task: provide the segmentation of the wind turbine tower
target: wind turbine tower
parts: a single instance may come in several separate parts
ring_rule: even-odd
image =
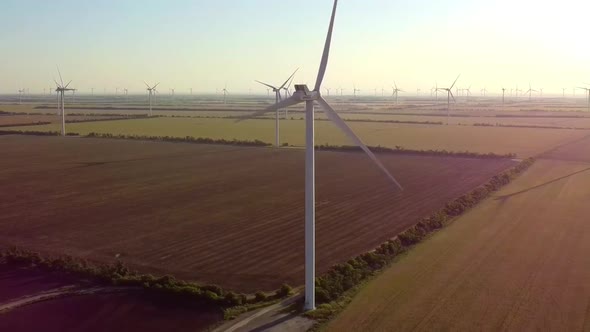
[[[152,97],[157,91],[157,86],[161,83],[158,83],[151,87],[145,82],[143,83],[146,85],[148,93],[149,111],[149,115],[150,117],[153,115],[152,112]]]
[[[357,145],[365,152],[382,172],[401,190],[401,186],[376,157],[354,133],[338,114],[321,96],[321,86],[327,67],[334,23],[338,0],[334,0],[334,5],[322,58],[314,90],[310,91],[306,84],[295,84],[295,91],[291,97],[251,116],[257,116],[280,109],[298,104],[305,103],[306,146],[305,151],[305,302],[304,306],[305,310],[315,310],[315,156],[314,147],[315,143],[314,130],[314,123],[315,103],[319,104],[323,109],[329,120],[333,122],[340,129]]]
[[[62,125],[61,128],[61,135],[65,137],[66,136],[65,121],[65,91],[75,91],[75,89],[69,87],[71,81],[64,85],[62,77],[58,67],[57,69],[60,79],[60,83],[54,80],[56,84],[56,88],[58,104],[58,113],[61,106]]]
[[[280,87],[276,87],[272,85],[256,80],[256,82],[265,86],[271,89],[275,94],[275,104],[278,104],[282,100],[281,96],[281,92],[294,76],[298,70],[297,68],[293,73]],[[278,108],[275,112],[275,145],[278,149],[280,146],[280,133],[279,112],[280,112]]]
[[[450,102],[451,96],[454,102],[455,100],[455,99],[452,93],[452,88],[454,87],[460,76],[459,74],[458,76],[451,86],[448,88],[441,88],[438,90],[446,91],[447,93],[447,125],[449,124],[450,112]]]
[[[530,82],[529,84],[529,90],[524,94],[528,93],[529,95],[529,103],[532,99],[532,92],[537,92],[537,90],[532,89]]]
[[[587,99],[588,103],[588,110],[590,113],[590,88],[582,87],[580,87],[578,88],[586,91],[588,95]]]
[[[393,91],[393,95],[391,95],[395,97],[395,103],[398,104],[398,96],[399,92],[404,92],[404,91],[398,88],[395,81],[394,82],[394,86],[392,87]]]
[[[223,102],[225,105],[226,101],[226,97],[229,93],[227,89],[227,83],[222,91],[223,93]]]

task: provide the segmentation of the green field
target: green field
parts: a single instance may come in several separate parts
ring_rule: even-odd
[[[401,124],[348,122],[352,128],[367,145],[392,147],[401,146],[408,149],[434,149],[454,151],[467,151],[485,153],[515,153],[520,157],[527,157],[588,135],[587,131],[577,130],[489,127],[427,125],[411,125]],[[91,132],[100,133],[182,137],[189,136],[219,139],[260,140],[270,143],[274,142],[274,120],[251,120],[239,122],[229,119],[163,118],[118,121],[108,121],[68,124],[67,131],[85,135]],[[316,121],[316,144],[349,145],[352,143],[336,128],[328,121]],[[281,121],[281,144],[286,142],[291,145],[304,146],[304,122],[300,120]],[[9,128],[16,130],[57,131],[61,128],[57,125],[45,125]]]

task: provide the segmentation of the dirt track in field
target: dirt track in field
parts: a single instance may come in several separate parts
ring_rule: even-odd
[[[4,136],[0,140],[3,157],[0,161],[0,221],[2,245],[16,245],[45,252],[61,253],[110,262],[117,256],[141,271],[160,274],[170,273],[178,277],[216,284],[241,291],[270,290],[285,282],[296,286],[303,283],[303,204],[304,192],[303,151],[291,149],[278,151],[274,149],[76,138]],[[373,248],[441,207],[450,200],[483,183],[490,177],[513,164],[513,161],[380,155],[385,164],[402,182],[406,190],[397,194],[383,175],[360,153],[318,152],[317,158],[317,261],[319,274],[336,263]]]
[[[590,163],[558,160],[540,160],[520,178],[425,242],[419,245],[359,292],[351,303],[328,327],[327,331],[359,330],[371,331],[590,331],[590,238],[589,205]],[[585,141],[550,152],[545,156],[554,158],[571,157],[574,150],[581,154],[588,149],[579,149]]]

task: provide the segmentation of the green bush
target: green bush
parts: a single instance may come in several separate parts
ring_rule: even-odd
[[[267,300],[267,295],[264,293],[259,291],[255,293],[255,301],[258,302],[262,302]]]
[[[293,290],[292,287],[286,284],[283,284],[275,293],[275,297],[280,298],[286,297],[291,295],[293,294]]]

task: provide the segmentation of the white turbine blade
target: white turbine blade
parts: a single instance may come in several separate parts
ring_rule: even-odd
[[[395,89],[398,90],[398,88],[396,83],[394,80]]]
[[[254,81],[260,84],[264,85],[275,90],[276,90],[278,89],[273,86],[269,84],[256,80]]]
[[[54,81],[57,87],[60,87],[59,83],[54,79]]]
[[[152,89],[155,90],[156,90],[157,87],[160,83],[159,82],[153,86]]]
[[[63,88],[66,88],[70,85],[72,81],[69,81],[67,85],[66,83],[66,86]]]
[[[458,75],[458,76],[449,89],[452,89],[455,85],[461,75]]]
[[[284,88],[287,84],[294,76],[297,72],[299,68],[297,68],[293,73],[283,84],[283,85],[280,86],[279,90]]]
[[[148,89],[151,89],[149,85],[144,81],[144,83]]]
[[[64,85],[63,81],[59,68],[59,66],[56,66],[57,68],[58,73],[60,78],[61,84],[62,87]]]
[[[286,90],[289,90],[293,82],[294,78],[294,76],[290,81],[287,87],[286,86]]]
[[[293,97],[288,98],[265,109],[246,116],[242,116],[238,118],[238,122],[253,118],[264,115],[265,114],[270,112],[274,112],[280,109],[282,109],[301,103],[302,101],[300,98],[291,96]]]
[[[455,98],[450,88],[448,91],[454,102],[456,102]]]
[[[360,139],[340,117],[337,113],[324,99],[320,97],[317,101],[324,110],[328,118],[338,127],[357,145],[367,154],[370,158],[401,191],[403,188],[400,184],[372,152]]]
[[[334,4],[330,23],[327,36],[320,66],[314,90],[319,92],[327,67],[329,56],[330,49],[333,30],[338,0],[334,0]]]

